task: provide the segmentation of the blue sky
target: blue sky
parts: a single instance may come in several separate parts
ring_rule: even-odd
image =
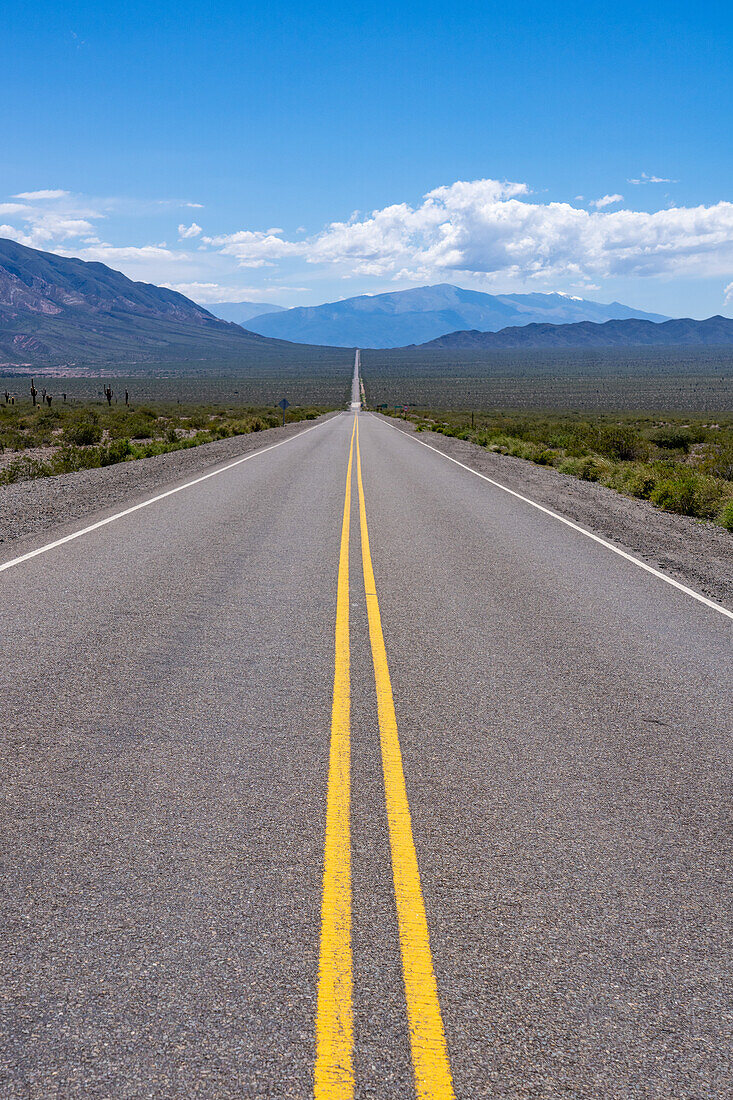
[[[204,302],[247,298],[293,306],[437,281],[493,291],[557,290],[676,315],[733,314],[733,145],[729,139],[733,86],[733,16],[724,4],[576,4],[368,3],[351,10],[343,4],[96,3],[6,5],[0,53],[4,97],[3,156],[0,165],[0,233],[52,251],[102,260],[134,277],[175,286]]]

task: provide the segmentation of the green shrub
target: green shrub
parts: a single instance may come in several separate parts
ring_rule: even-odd
[[[592,456],[586,456],[581,458],[575,458],[567,459],[561,463],[560,468],[561,472],[569,474],[583,480],[594,482],[601,480],[607,468],[600,460]]]
[[[61,447],[51,459],[49,464],[52,474],[60,474],[98,467],[100,463],[100,450],[96,447],[79,447],[67,444]]]
[[[0,485],[5,485],[49,475],[52,471],[47,464],[27,456],[23,456],[9,464],[0,470]]]
[[[722,489],[713,480],[696,474],[690,470],[677,468],[661,478],[649,498],[657,507],[670,512],[704,518],[713,518],[719,510]]]
[[[149,419],[137,415],[131,418],[125,428],[125,435],[131,439],[146,439],[151,437],[154,433],[154,426]]]
[[[692,429],[688,427],[668,426],[660,429],[651,436],[652,441],[660,448],[672,450],[681,450],[685,453],[689,452],[691,444],[702,442],[705,438],[705,431],[700,428]]]
[[[613,425],[599,429],[596,447],[598,453],[615,461],[630,461],[644,456],[646,449],[643,442],[633,428],[620,425]]]
[[[722,526],[729,531],[733,532],[733,499],[726,502],[719,511],[717,519]]]
[[[728,481],[733,481],[733,439],[728,438],[720,442],[708,443],[701,458],[700,467],[702,471],[711,476],[721,478]]]
[[[62,436],[64,443],[74,446],[91,446],[100,442],[102,434],[102,430],[99,424],[90,419],[70,423],[64,428]]]
[[[625,471],[621,479],[621,487],[632,496],[648,500],[656,486],[657,480],[653,471],[647,467],[635,466]]]
[[[535,456],[533,460],[536,464],[552,466],[554,463],[556,455],[555,452],[549,449],[541,449]]]
[[[116,464],[125,460],[133,452],[128,438],[111,441],[106,447],[100,449],[100,465],[103,467]]]

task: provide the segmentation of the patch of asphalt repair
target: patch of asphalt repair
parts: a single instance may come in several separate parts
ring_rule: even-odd
[[[257,451],[294,436],[337,414],[333,411],[313,420],[302,420],[283,426],[236,436],[139,460],[49,477],[17,482],[0,488],[0,560],[9,557],[8,550],[17,543],[48,532],[63,533],[100,512],[132,503],[189,477],[196,476],[218,465]]]
[[[417,434],[413,423],[375,414],[405,434],[416,434],[418,438],[449,457],[579,524],[706,596],[733,609],[733,535],[718,525],[691,517],[664,512],[645,501],[631,498],[599,484],[580,480],[550,467],[539,466],[524,459],[495,453],[473,443],[426,430]]]

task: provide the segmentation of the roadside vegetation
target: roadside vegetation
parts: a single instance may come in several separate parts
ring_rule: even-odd
[[[53,398],[50,405],[38,395],[35,407],[28,398],[10,403],[0,395],[0,485],[36,478],[107,466],[201,445],[216,440],[268,429],[282,424],[282,410],[273,407],[188,405],[176,403],[139,404],[109,401],[87,401]],[[286,411],[287,422],[315,418],[328,409],[314,406],[291,407]]]
[[[522,458],[584,480],[599,483],[630,496],[645,499],[660,509],[716,522],[733,532],[733,417],[694,418],[677,416],[555,414],[448,411],[391,412],[416,424],[417,431],[429,430],[473,442],[493,452]]]

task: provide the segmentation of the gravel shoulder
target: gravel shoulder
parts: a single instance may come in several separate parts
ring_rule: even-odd
[[[661,511],[646,502],[627,497],[606,487],[577,479],[551,468],[539,466],[522,459],[493,453],[475,444],[424,430],[418,435],[421,440],[452,458],[578,523],[692,588],[729,608],[733,608],[733,535],[715,524]],[[409,422],[379,416],[407,435],[415,432],[414,425]]]
[[[231,460],[295,436],[338,413],[329,413],[315,420],[308,420],[203,444],[196,447],[116,465],[16,483],[0,488],[0,560],[5,560],[28,549],[38,535],[52,534],[57,538],[77,528],[81,521],[89,521],[121,506],[131,505],[151,494]]]

